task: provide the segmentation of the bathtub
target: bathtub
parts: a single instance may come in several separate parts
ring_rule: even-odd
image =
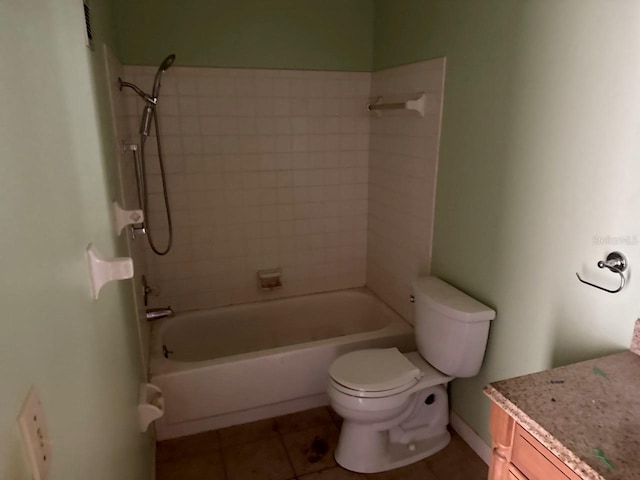
[[[344,353],[359,349],[397,346],[402,352],[415,349],[413,328],[367,289],[363,288],[304,296],[181,314],[154,323],[151,336],[151,382],[162,389],[165,400],[165,415],[156,424],[158,439],[162,440],[262,419],[329,404],[325,391],[328,379],[328,369],[333,360]]]

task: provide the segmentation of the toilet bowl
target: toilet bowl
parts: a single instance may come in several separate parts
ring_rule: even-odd
[[[331,367],[328,394],[332,407],[344,420],[335,454],[336,461],[345,468],[362,473],[374,473],[404,466],[436,453],[448,444],[450,436],[447,430],[448,416],[448,399],[446,385],[453,377],[446,376],[432,367],[416,352],[402,354],[396,348],[355,351],[341,357],[342,365],[336,361]],[[350,364],[363,363],[367,361],[370,368],[368,391],[349,387],[354,383],[346,381],[346,373],[357,376],[356,369],[347,373],[338,367]],[[399,377],[394,387],[386,388],[394,384],[385,375],[385,368],[394,357],[406,363],[408,378]],[[371,371],[380,377],[380,384],[371,383]]]
[[[336,461],[344,468],[358,473],[375,473],[408,465],[433,454],[445,447],[450,441],[448,430],[448,397],[446,384],[458,376],[471,376],[476,374],[481,365],[487,339],[489,323],[495,316],[494,311],[435,277],[423,277],[414,283],[417,352],[401,353],[397,348],[364,350],[347,353],[335,360],[329,370],[330,379],[327,391],[332,407],[344,420],[335,454]]]

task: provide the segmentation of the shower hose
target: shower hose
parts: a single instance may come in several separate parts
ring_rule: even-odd
[[[149,196],[147,182],[145,155],[145,143],[147,138],[144,134],[140,136],[140,154],[141,158],[140,165],[140,174],[141,178],[138,184],[142,186],[141,199],[142,207],[145,217],[146,231],[150,247],[154,253],[161,256],[165,255],[170,251],[173,241],[173,233],[172,220],[167,191],[166,178],[160,136],[159,124],[155,107],[153,110],[153,121],[155,129],[158,155],[158,159],[161,176],[162,187],[168,230],[168,239],[166,248],[160,250],[156,245],[153,236],[153,231],[151,221],[151,216],[149,213]]]

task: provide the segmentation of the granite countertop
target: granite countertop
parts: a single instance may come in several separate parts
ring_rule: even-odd
[[[640,319],[636,324],[631,350],[554,369],[493,383],[485,388],[485,394],[500,406],[522,426],[569,467],[584,479],[613,480],[640,479],[640,387]]]

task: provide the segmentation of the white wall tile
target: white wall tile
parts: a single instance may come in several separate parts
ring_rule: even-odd
[[[163,287],[161,296],[152,298],[153,305],[171,304],[179,311],[364,285],[366,267],[367,183],[369,115],[366,110],[371,75],[362,73],[193,68],[179,66],[165,75],[158,107],[169,190],[176,232],[172,253],[161,258],[145,252],[149,280]],[[154,137],[147,141],[151,221],[155,226],[165,227]],[[284,287],[268,294],[257,290],[255,278],[256,269],[282,266]],[[143,104],[132,96],[127,96],[118,124],[135,139]],[[148,90],[155,70],[124,66],[124,76],[132,79]],[[156,233],[158,244],[167,237],[164,228]],[[129,195],[135,201],[134,183],[128,182]]]
[[[143,254],[150,280],[162,287],[162,296],[152,299],[155,305],[171,303],[178,311],[359,286],[365,283],[401,314],[411,320],[411,309],[406,301],[412,279],[429,271],[444,68],[444,60],[434,60],[373,73],[321,72],[186,68],[171,69],[176,77],[164,82],[159,106],[169,189],[176,228],[174,250],[166,257]],[[380,118],[370,117],[364,107],[371,97],[411,93],[423,90],[427,95],[428,114],[423,118],[388,111]],[[151,222],[161,228],[156,235],[158,243],[166,238],[154,138],[147,141]],[[142,106],[134,95],[126,95],[117,121],[120,135],[135,140]],[[284,269],[284,288],[267,294],[256,289],[255,270],[278,266]],[[155,72],[141,67],[125,67],[123,74],[146,86]],[[128,203],[137,201],[131,171],[123,183]]]
[[[360,126],[362,136],[370,127],[370,148],[368,161],[369,187],[366,278],[368,286],[404,317],[412,322],[412,310],[408,298],[411,293],[411,283],[417,276],[428,274],[430,268],[437,164],[445,67],[443,58],[375,72],[372,76],[371,97],[385,97],[422,92],[426,92],[428,105],[424,119],[408,112],[385,112],[380,118],[372,118],[370,124]],[[349,187],[343,194],[350,196],[359,195]],[[363,175],[344,169],[344,175]],[[363,206],[353,207],[358,213]]]

